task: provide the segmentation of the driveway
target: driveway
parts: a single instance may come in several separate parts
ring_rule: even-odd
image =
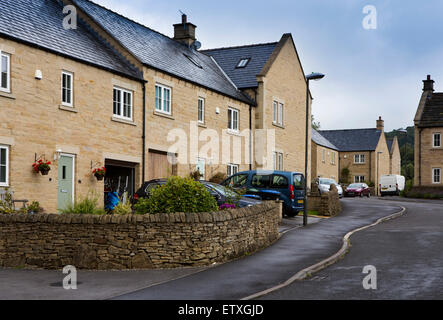
[[[313,219],[311,224],[304,228],[299,228],[299,219],[285,220],[280,229],[285,234],[273,245],[252,255],[224,264],[208,268],[196,268],[164,270],[89,272],[91,271],[78,271],[78,290],[65,290],[60,286],[64,275],[59,271],[19,270],[7,269],[0,269],[0,299],[148,299],[152,300],[175,299],[182,300],[207,299],[211,300],[230,299],[240,299],[285,281],[297,272],[326,258],[338,251],[342,244],[342,237],[350,230],[373,223],[378,219],[399,211],[399,204],[373,199],[343,199],[344,210],[338,217],[327,219]]]
[[[409,299],[443,299],[443,206],[441,202],[430,200],[421,200],[417,202],[412,200],[402,203],[407,209],[407,213],[400,217],[356,233],[351,238],[351,249],[344,259],[305,280],[296,282],[284,288],[266,295],[260,299]],[[371,265],[375,267],[377,272],[377,290],[367,290],[363,288],[362,281],[367,275],[362,272],[365,265]],[[390,204],[387,198],[383,198],[383,203]],[[391,199],[397,201],[400,199]]]

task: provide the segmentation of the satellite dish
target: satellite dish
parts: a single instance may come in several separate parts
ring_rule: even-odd
[[[202,46],[201,42],[197,41],[196,40],[193,44],[193,48],[194,46],[195,50],[199,50],[201,47]]]

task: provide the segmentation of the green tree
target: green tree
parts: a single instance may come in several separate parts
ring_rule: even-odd
[[[321,126],[320,122],[315,122],[315,120],[314,115],[311,115],[311,125],[314,130],[319,130]]]

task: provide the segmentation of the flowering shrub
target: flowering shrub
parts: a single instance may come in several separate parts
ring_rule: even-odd
[[[105,167],[100,167],[102,168],[97,168],[92,171],[92,172],[94,175],[105,176],[106,172],[106,171]]]
[[[226,204],[222,204],[219,208],[219,210],[235,209],[237,207],[233,204],[232,204],[224,203]]]
[[[37,162],[32,165],[34,170],[36,173],[43,172],[47,172],[51,170],[51,166],[50,168],[51,162],[49,161],[45,161],[45,162],[42,160],[38,160]]]

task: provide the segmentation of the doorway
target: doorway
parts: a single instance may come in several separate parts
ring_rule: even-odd
[[[58,163],[58,185],[57,206],[59,211],[65,210],[66,208],[74,202],[74,188],[75,156],[67,154],[61,154]]]

